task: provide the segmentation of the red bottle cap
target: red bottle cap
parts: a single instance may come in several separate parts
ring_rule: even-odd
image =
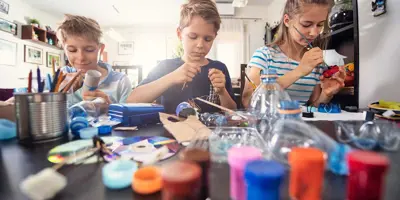
[[[389,160],[384,156],[380,154],[373,152],[363,151],[357,150],[349,153],[347,159],[348,157],[349,167],[352,169],[361,169],[370,171],[385,172],[387,169],[389,165]]]

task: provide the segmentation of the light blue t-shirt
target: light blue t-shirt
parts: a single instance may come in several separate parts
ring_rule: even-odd
[[[250,67],[256,67],[262,69],[273,69],[277,70],[278,75],[281,76],[293,70],[299,66],[299,62],[291,59],[286,56],[276,44],[272,46],[265,46],[260,48],[256,50],[251,59],[248,65]],[[319,79],[323,72],[323,66],[318,66],[309,74],[300,78],[286,89],[292,100],[297,100],[304,105],[309,99],[313,91],[314,87],[320,83],[320,79]]]
[[[125,74],[118,72],[113,71],[112,66],[106,63],[100,61],[98,64],[101,67],[107,70],[107,75],[104,79],[100,81],[98,89],[99,90],[105,93],[109,96],[112,103],[125,103],[127,98],[130,94],[132,90],[132,85],[129,79]],[[79,89],[71,95],[68,95],[68,107],[80,102],[83,101],[82,94],[82,89],[83,88]],[[69,66],[65,66],[60,69],[64,73],[73,73],[78,71],[74,68]]]

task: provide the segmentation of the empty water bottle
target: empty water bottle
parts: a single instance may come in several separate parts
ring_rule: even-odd
[[[276,70],[269,69],[267,70],[262,70],[261,75],[261,84],[257,87],[252,96],[250,103],[249,110],[260,122],[257,128],[259,132],[263,135],[270,131],[270,129],[274,121],[279,118],[278,110],[279,106],[279,102],[283,100],[291,100],[287,92],[283,90],[277,82],[278,75]]]
[[[82,117],[86,117],[89,122],[94,120],[96,119],[102,114],[106,113],[107,110],[104,105],[106,105],[106,101],[102,98],[99,97],[91,101],[82,101],[74,105],[69,108],[69,115],[70,119],[72,119],[79,116]]]

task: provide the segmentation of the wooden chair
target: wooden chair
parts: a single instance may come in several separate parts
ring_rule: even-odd
[[[138,85],[142,80],[142,75],[143,77],[142,70],[143,70],[141,65],[133,65],[129,66],[112,66],[112,68],[116,71],[124,73],[129,77],[129,74],[130,70],[137,70],[137,80],[136,78]],[[135,81],[131,79],[133,87],[136,87],[136,85],[134,85]]]

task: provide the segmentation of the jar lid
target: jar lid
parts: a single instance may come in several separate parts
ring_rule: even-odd
[[[284,166],[281,164],[277,162],[273,161],[259,160],[254,160],[256,161],[251,161],[246,165],[245,170],[245,177],[246,181],[250,184],[250,183],[260,185],[264,187],[279,187],[282,179],[285,172]]]
[[[136,192],[140,194],[149,194],[154,193],[160,190],[162,186],[161,176],[160,173],[159,169],[153,166],[148,166],[141,168],[136,171],[133,176],[132,185],[132,189]]]
[[[366,151],[357,150],[350,152],[347,156],[347,157],[350,170],[351,168],[355,169],[357,168],[372,169],[380,170],[384,171],[388,168],[389,164],[389,161],[387,157],[378,153]]]
[[[307,167],[314,168],[324,168],[325,162],[325,153],[319,149],[315,148],[308,148],[294,147],[296,148],[292,148],[291,153],[290,151],[288,158],[290,166],[295,165],[297,166],[302,165],[307,165]]]
[[[202,174],[201,169],[196,163],[180,161],[176,161],[165,165],[162,168],[162,174],[161,174],[163,182],[164,189],[169,190],[170,192],[183,194],[192,193],[195,187],[200,186],[201,174]]]

